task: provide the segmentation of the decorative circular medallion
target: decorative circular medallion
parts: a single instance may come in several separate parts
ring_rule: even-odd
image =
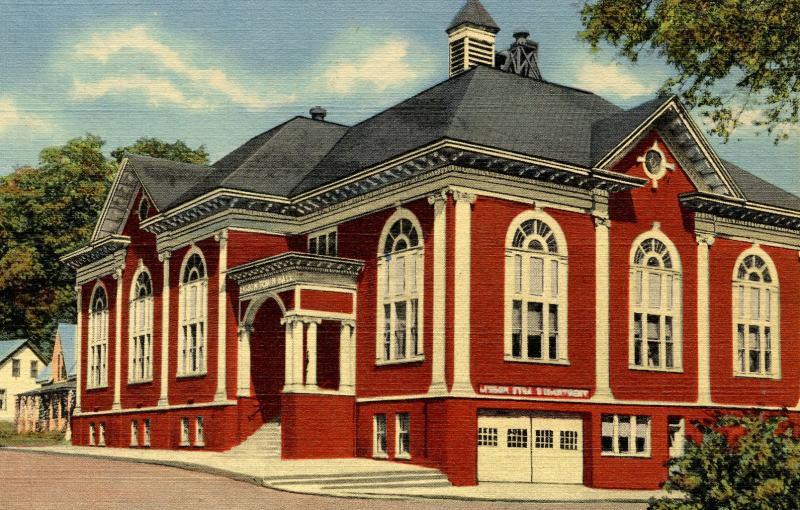
[[[642,164],[645,174],[652,180],[654,189],[658,187],[658,181],[666,175],[667,170],[674,170],[674,165],[667,163],[666,157],[656,141],[653,145],[644,155],[636,160]]]

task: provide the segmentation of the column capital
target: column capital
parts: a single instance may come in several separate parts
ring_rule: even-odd
[[[227,243],[228,237],[228,229],[224,229],[214,234],[214,240],[219,243],[223,245]]]
[[[354,329],[356,326],[356,321],[353,319],[345,319],[340,321],[340,324],[343,326],[349,327]]]
[[[112,276],[114,280],[120,280],[122,277],[124,269],[123,267],[116,267],[113,272]]]
[[[427,200],[430,205],[436,205],[437,203],[441,203],[447,200],[448,189],[445,188],[435,192],[427,197]]]
[[[696,236],[696,240],[698,244],[705,244],[710,247],[714,244],[715,240],[714,234],[706,233],[697,233]]]
[[[476,194],[467,192],[462,190],[455,189],[451,190],[455,202],[465,202],[469,204],[474,204],[477,198]]]
[[[252,325],[242,325],[238,327],[238,332],[240,335],[245,333],[248,334],[253,333],[254,329]]]
[[[602,227],[607,228],[607,229],[611,227],[611,222],[610,218],[602,216],[593,216],[594,223],[596,228],[600,228]]]
[[[171,251],[167,250],[168,251],[159,252],[158,254],[158,258],[159,262],[164,262],[170,259],[171,255]]]

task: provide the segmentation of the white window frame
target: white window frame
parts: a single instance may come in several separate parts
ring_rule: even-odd
[[[105,447],[106,445],[106,424],[101,422],[98,429],[99,431],[97,446]]]
[[[388,458],[388,424],[386,414],[375,414],[373,417],[373,458]]]
[[[180,325],[177,358],[177,377],[191,377],[207,375],[208,341],[208,266],[202,253],[198,248],[193,246],[186,254],[182,263],[181,268],[179,291],[179,321]],[[184,283],[185,279],[192,276],[186,274],[188,263],[195,254],[199,257],[203,268],[203,275],[197,279]],[[197,342],[191,346],[188,335],[194,325]],[[195,295],[195,301],[190,304],[190,298]],[[193,356],[195,356],[196,365],[192,367]]]
[[[506,235],[504,330],[504,359],[510,362],[569,365],[568,354],[568,255],[566,238],[558,222],[544,211],[534,210],[521,213],[511,222]],[[529,317],[528,309],[531,304],[541,306],[542,327],[539,334],[541,338],[541,357],[532,356],[528,349]],[[536,232],[528,235],[520,229],[544,224],[549,232],[548,238],[555,243],[555,253],[548,247],[547,240]],[[534,288],[531,266],[541,260],[542,268],[541,288]],[[557,315],[556,329],[552,328],[550,313],[551,307],[556,307]],[[549,340],[552,332],[556,333],[556,352],[551,353]],[[519,330],[519,355],[515,356],[514,333]],[[543,246],[541,251],[526,248],[537,240]],[[515,327],[516,303],[519,303],[519,327]],[[515,246],[515,237],[521,242],[522,246]]]
[[[93,291],[88,314],[88,335],[87,364],[89,368],[86,381],[86,389],[106,388],[108,384],[108,355],[109,333],[109,295],[104,285],[98,281]],[[96,300],[101,298],[98,293],[103,292],[104,309],[97,309]]]
[[[194,446],[199,447],[205,447],[205,426],[204,417],[198,415],[195,419],[195,425]]]
[[[651,455],[651,449],[652,419],[650,416],[634,415],[615,415],[603,414],[601,417],[601,456],[622,457],[634,457],[649,458]],[[603,429],[602,431],[603,418],[610,416],[613,417],[612,447],[613,451],[603,451],[602,445]],[[637,419],[647,419],[645,435],[645,447],[643,452],[636,452],[637,424]],[[628,438],[629,450],[626,452],[620,452],[619,444],[621,423],[627,423],[629,429]],[[621,420],[621,418],[627,418],[627,420]]]
[[[418,362],[424,360],[424,312],[424,276],[425,258],[423,230],[420,223],[412,212],[403,208],[399,208],[385,223],[379,240],[377,269],[376,354],[376,365],[385,365]],[[410,223],[411,227],[416,230],[417,246],[410,246],[409,237],[403,232],[394,240],[394,246],[398,245],[401,239],[405,241],[407,248],[386,253],[385,247],[393,226],[404,220]],[[403,357],[398,351],[398,320],[397,307],[402,304],[405,308],[405,352]],[[413,341],[414,320],[416,323],[416,342]],[[386,355],[387,346],[386,337],[389,333],[388,346],[389,356]],[[387,306],[389,313],[389,323],[386,322]],[[402,280],[398,276],[401,269],[403,274]],[[416,301],[416,315],[412,309]]]
[[[325,230],[316,231],[308,235],[308,252],[312,254],[335,257],[338,256],[338,242],[339,240],[337,227],[333,227]],[[325,253],[321,253],[319,246],[320,240],[324,240],[326,249],[325,248]],[[333,253],[331,253],[331,241],[330,236],[333,235]],[[312,245],[314,249],[312,251]]]
[[[411,422],[410,413],[403,412],[395,414],[395,458],[400,459],[411,459],[411,454],[410,448],[411,446]],[[405,436],[408,447],[404,446],[403,436]]]
[[[733,372],[736,377],[745,377],[775,379],[781,379],[780,332],[780,290],[779,275],[771,257],[761,247],[755,246],[739,255],[734,268],[732,290],[732,332]],[[751,371],[750,351],[757,352],[758,358],[758,371]],[[741,348],[739,327],[743,327],[744,371],[739,354]],[[751,335],[751,328],[756,328],[758,334],[755,346]],[[751,274],[755,274],[762,278],[759,282],[749,280]],[[770,371],[765,370],[766,356],[769,351]],[[754,267],[747,265],[759,259],[763,265]],[[768,274],[772,282],[766,283],[762,279]],[[740,278],[740,269],[746,273],[744,277]],[[752,299],[757,293],[758,297],[757,302]]]
[[[153,312],[154,308],[153,287],[153,281],[150,273],[141,263],[131,283],[129,306],[128,384],[138,384],[153,381]],[[141,284],[139,280],[145,276],[149,283],[149,290],[143,289],[140,293]]]
[[[675,458],[683,456],[686,442],[686,419],[682,417],[669,416],[668,419],[668,440],[669,454],[670,458]],[[669,445],[670,441],[673,445]]]
[[[0,388],[0,410],[6,410],[7,408],[7,400],[8,394],[5,388]]]
[[[89,446],[94,446],[96,445],[96,441],[95,436],[96,428],[94,423],[90,423],[88,428],[88,432],[89,436],[88,441]]]
[[[683,372],[682,316],[683,308],[682,290],[683,276],[680,254],[672,241],[657,228],[655,228],[638,236],[632,245],[630,256],[629,289],[629,369],[634,370],[669,372]],[[658,366],[650,366],[648,327],[651,317],[658,319]],[[654,281],[659,281],[658,300],[652,300],[651,285]],[[636,359],[637,331],[640,337],[641,347],[639,364]],[[672,347],[672,366],[667,366],[667,347],[670,343]],[[660,267],[648,267],[648,261],[655,256]],[[659,253],[653,240],[665,248],[665,252]],[[637,253],[641,249],[644,258],[637,262]],[[671,337],[667,334],[671,323]],[[637,328],[637,315],[641,326]]]
[[[38,376],[38,361],[36,360],[31,360],[30,363],[30,377],[36,379]]]
[[[143,421],[143,434],[142,447],[151,447],[151,419],[146,417]]]
[[[139,435],[138,424],[137,420],[132,420],[130,428],[130,437],[131,435],[130,444],[131,447],[139,447]]]
[[[12,377],[15,378],[20,378],[21,376],[21,360],[17,358],[13,358],[12,361]]]
[[[179,424],[180,428],[180,446],[185,447],[190,446],[190,428],[189,417],[181,417]]]

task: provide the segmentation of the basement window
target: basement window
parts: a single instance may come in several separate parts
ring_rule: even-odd
[[[138,422],[135,420],[131,420],[130,437],[131,435],[130,444],[131,447],[137,447],[139,444],[139,437]]]
[[[181,417],[180,440],[180,446],[190,446],[190,425],[188,417]]]
[[[151,423],[149,418],[143,420],[143,438],[142,445],[145,447],[149,447],[151,444]]]
[[[380,458],[387,458],[387,431],[386,414],[376,414],[374,417],[373,457]]]
[[[204,439],[204,417],[196,417],[195,426],[195,439],[194,446],[201,447],[205,446]]]

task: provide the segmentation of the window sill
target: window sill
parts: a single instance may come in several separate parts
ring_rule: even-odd
[[[782,378],[778,375],[770,374],[742,373],[734,373],[734,377],[738,378],[751,379],[758,379],[779,381]]]
[[[383,366],[402,365],[407,364],[425,362],[425,355],[417,355],[417,356],[401,359],[396,359],[386,360],[380,359],[375,362],[376,366]]]
[[[395,460],[411,460],[411,455],[408,453],[402,453],[404,454],[399,454],[395,455]]]
[[[374,459],[384,460],[388,459],[388,454],[386,453],[374,453],[372,457]]]
[[[103,385],[105,386],[100,386],[86,387],[86,391],[92,391],[103,390],[108,389],[108,385]]]
[[[197,373],[177,374],[175,379],[188,379],[205,377],[207,374],[207,372],[199,372]]]
[[[182,448],[188,448],[192,446],[187,442],[188,443],[181,443],[179,446]]]
[[[128,381],[127,385],[130,386],[149,384],[153,382],[153,381],[152,377],[151,379],[143,380],[132,381]]]
[[[644,453],[632,453],[626,454],[607,452],[601,452],[601,457],[625,458],[643,459],[647,459],[651,458],[650,452]]]
[[[647,367],[636,365],[629,365],[629,370],[648,372],[673,373],[683,373],[683,369],[680,367],[671,368],[651,367]]]
[[[572,364],[567,360],[556,360],[538,359],[534,359],[518,358],[510,356],[505,356],[504,361],[508,362],[529,364],[544,365],[566,366],[570,366]]]

